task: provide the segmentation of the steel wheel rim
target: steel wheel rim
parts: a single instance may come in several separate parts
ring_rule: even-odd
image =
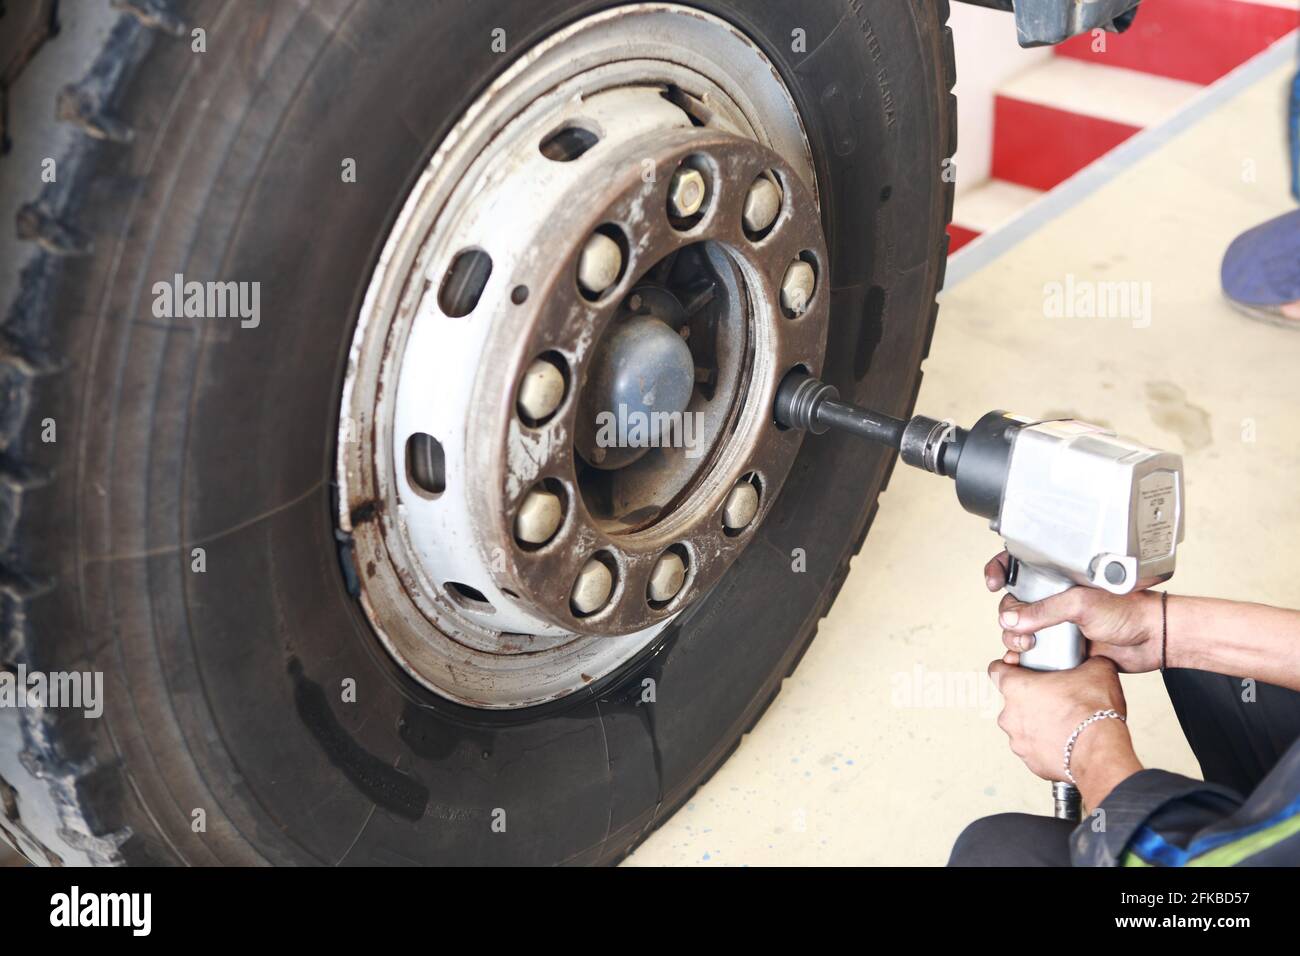
[[[793,363],[820,371],[829,296],[816,294],[797,320],[779,314],[781,258],[809,254],[823,275],[827,268],[809,147],[796,107],[774,68],[754,43],[719,18],[670,4],[645,4],[614,9],[582,20],[527,52],[472,105],[424,170],[391,231],[361,308],[343,389],[338,442],[339,530],[351,540],[361,606],[384,647],[415,680],[449,700],[480,708],[513,709],[564,697],[611,673],[645,649],[739,554],[773,501],[798,446],[798,435],[778,433],[770,421],[770,391]],[[758,240],[741,227],[735,191],[692,227],[632,237],[616,303],[641,280],[651,249],[710,240],[733,250],[738,270],[763,319],[750,330],[750,383],[732,426],[772,447],[764,459],[743,441],[727,443],[713,483],[695,489],[644,540],[612,539],[579,524],[586,509],[581,490],[565,473],[530,471],[526,462],[547,435],[517,409],[522,374],[541,353],[559,354],[575,376],[589,355],[557,334],[539,338],[517,333],[520,310],[554,311],[555,296],[539,294],[557,282],[545,264],[504,253],[489,229],[466,241],[484,216],[484,176],[511,159],[549,175],[544,162],[576,169],[599,151],[565,162],[508,152],[576,118],[591,121],[591,103],[644,93],[658,84],[697,95],[709,107],[709,123],[677,125],[666,99],[662,124],[640,131],[602,130],[601,147],[617,143],[666,172],[691,155],[751,173],[775,172],[787,201],[775,226]],[[547,548],[567,551],[571,578],[576,561],[609,558],[613,592],[597,613],[564,613],[546,593]],[[554,480],[547,488],[565,502],[561,531],[534,552],[512,543],[522,496],[539,483]],[[469,315],[452,317],[440,298],[454,256],[479,247],[492,259],[491,272]],[[646,599],[650,564],[676,548],[687,571],[680,592],[665,602]],[[418,454],[426,468],[414,479],[406,448],[413,433],[433,435],[442,450],[445,488],[437,494],[422,493],[434,454]],[[733,487],[751,480],[761,500],[753,518],[734,536],[725,527]],[[706,519],[717,524],[707,546],[727,553],[716,560],[680,529]],[[530,243],[564,260],[591,231],[587,225],[551,244]],[[631,183],[598,204],[601,221],[621,201],[626,219],[639,187]],[[462,370],[463,409],[448,399],[448,384],[418,385]],[[641,122],[660,108],[643,98],[628,113]],[[492,479],[461,483],[470,476],[501,476],[499,496],[481,491]],[[525,186],[499,175],[501,194],[518,196]],[[569,416],[581,383],[571,379],[563,402]],[[784,324],[808,329],[794,344],[784,341]],[[765,261],[756,250],[770,241],[785,243]],[[728,190],[720,168],[718,198]],[[649,185],[639,195],[663,197]],[[541,318],[526,326],[539,333]]]

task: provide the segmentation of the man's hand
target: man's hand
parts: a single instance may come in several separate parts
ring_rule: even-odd
[[[1098,656],[1069,671],[1033,672],[1016,666],[1019,654],[1011,652],[990,664],[988,673],[1006,701],[997,722],[1010,739],[1011,748],[1037,776],[1054,781],[1065,780],[1063,751],[1066,742],[1081,722],[1096,712],[1112,709],[1126,715],[1126,705],[1114,662]],[[1106,718],[1086,728],[1076,742],[1070,766],[1088,807],[1097,807],[1115,785],[1142,767],[1135,756],[1125,723]]]
[[[1032,772],[1048,780],[1064,780],[1063,748],[1070,735],[1081,721],[1097,711],[1111,709],[1125,715],[1126,706],[1114,664],[1102,658],[1094,658],[1071,670],[1043,672],[1030,671],[1014,665],[1018,655],[1008,654],[1005,659],[993,661],[987,670],[1006,702],[997,722],[1009,737],[1012,751],[1024,761]]]
[[[1008,593],[999,606],[1004,645],[1011,651],[1019,653],[1032,648],[1035,642],[1034,633],[1046,627],[1068,621],[1076,623],[1090,642],[1089,654],[1110,658],[1123,673],[1138,673],[1159,669],[1161,665],[1161,619],[1160,596],[1144,590],[1158,581],[1141,581],[1136,592],[1122,596],[1092,588],[1076,587],[1032,604],[1021,603]],[[992,592],[1005,587],[1009,557],[1004,550],[985,566],[986,585]]]

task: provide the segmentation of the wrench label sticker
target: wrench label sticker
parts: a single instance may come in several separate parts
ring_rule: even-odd
[[[1137,517],[1137,529],[1139,549],[1139,560],[1143,562],[1159,559],[1171,553],[1174,546],[1174,533],[1178,507],[1175,475],[1167,471],[1155,471],[1140,479],[1138,488],[1139,502]]]

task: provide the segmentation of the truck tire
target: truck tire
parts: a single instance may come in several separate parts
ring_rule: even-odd
[[[474,100],[544,38],[613,4],[607,0],[268,3],[99,0],[30,18],[30,56],[7,76],[9,154],[0,161],[0,192],[17,224],[4,248],[0,386],[0,663],[7,674],[102,673],[102,716],[41,704],[0,708],[0,832],[33,862],[55,864],[612,864],[622,859],[716,770],[763,713],[812,640],[867,532],[894,453],[830,436],[804,442],[779,494],[736,563],[642,651],[587,686],[545,703],[493,710],[447,699],[416,678],[380,644],[356,595],[361,567],[336,519],[338,406],[359,310],[382,246],[422,170]],[[761,47],[794,99],[811,149],[830,270],[829,330],[822,376],[848,399],[906,417],[915,401],[943,278],[953,194],[946,161],[956,149],[955,70],[947,0],[686,0]],[[257,327],[189,323],[151,310],[155,283],[178,274],[258,279],[264,311]]]

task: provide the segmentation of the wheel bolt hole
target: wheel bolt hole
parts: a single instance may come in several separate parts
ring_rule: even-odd
[[[527,368],[517,390],[516,410],[526,426],[537,427],[552,419],[563,403],[568,393],[570,377],[567,361],[558,352],[549,351],[534,359]]]
[[[762,489],[761,483],[756,474],[750,472],[734,486],[724,505],[723,512],[723,521],[724,533],[729,537],[735,537],[746,531],[753,523],[757,515],[761,501]]]
[[[571,591],[570,604],[572,612],[578,617],[588,617],[597,613],[608,605],[614,593],[617,580],[617,564],[612,555],[603,551],[595,554],[586,562],[578,574]]]
[[[789,265],[781,281],[780,294],[781,309],[786,318],[795,319],[803,315],[810,309],[819,285],[819,265],[813,253],[805,251]]]
[[[685,585],[690,573],[690,558],[687,549],[682,544],[676,544],[667,549],[658,559],[652,571],[647,587],[647,602],[652,609],[661,610],[673,603],[685,591]]]
[[[807,364],[801,363],[793,366],[782,378],[782,384],[779,390],[783,389],[788,380],[798,377],[811,376],[811,371]],[[789,427],[776,419],[775,414],[773,415],[773,423],[776,429],[781,432],[790,431]]]
[[[713,194],[711,183],[712,170],[708,161],[703,156],[691,156],[684,160],[671,177],[668,190],[667,211],[670,223],[677,231],[688,231],[700,223],[706,213]]]
[[[567,495],[562,484],[554,479],[545,479],[529,490],[524,496],[516,513],[513,530],[516,543],[522,550],[530,552],[539,550],[553,539],[563,523],[567,510]]]
[[[612,224],[605,224],[598,228],[586,242],[579,256],[577,275],[579,291],[586,300],[593,302],[599,300],[611,289],[617,287],[626,273],[630,251],[630,247],[622,229]]]
[[[754,242],[758,242],[770,235],[781,215],[785,194],[780,181],[776,173],[769,171],[758,178],[752,183],[747,193],[742,213],[742,223],[746,237]]]

